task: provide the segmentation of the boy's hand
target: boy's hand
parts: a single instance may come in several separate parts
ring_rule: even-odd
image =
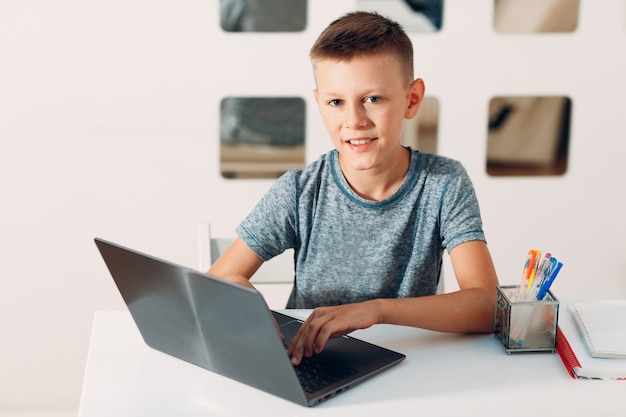
[[[322,351],[328,339],[345,335],[355,330],[367,328],[378,322],[376,304],[370,300],[366,302],[330,307],[321,307],[314,310],[298,331],[291,341],[287,349],[288,354],[291,358],[292,364],[299,365],[303,357],[310,357],[314,354]]]

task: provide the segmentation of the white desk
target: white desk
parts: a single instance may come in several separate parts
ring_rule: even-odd
[[[355,388],[313,408],[306,408],[252,388],[153,350],[145,345],[129,314],[125,312],[97,312],[95,317],[79,413],[79,417],[166,416],[242,416],[246,415],[297,416],[307,415],[326,416],[491,416],[611,416],[624,416],[623,399],[626,389],[626,382],[573,380],[568,374],[558,354],[536,353],[506,355],[498,340],[491,335],[455,335],[403,327],[382,325],[353,333],[358,337],[407,354],[405,361]]]

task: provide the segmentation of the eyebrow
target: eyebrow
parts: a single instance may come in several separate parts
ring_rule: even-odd
[[[358,93],[362,96],[379,95],[384,95],[388,89],[384,84],[380,84],[382,85],[367,88]],[[345,93],[340,93],[332,90],[326,91],[321,90],[317,87],[318,94],[326,96],[341,96]]]

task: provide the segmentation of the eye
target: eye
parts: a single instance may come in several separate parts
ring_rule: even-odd
[[[342,100],[338,99],[333,99],[329,101],[328,104],[332,106],[338,106],[342,104],[343,102]]]
[[[367,103],[376,103],[381,101],[382,99],[381,97],[377,96],[372,96],[365,98],[364,102],[365,101]]]

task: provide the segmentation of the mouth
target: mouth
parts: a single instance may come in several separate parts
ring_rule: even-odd
[[[352,138],[354,139],[350,139],[346,140],[346,142],[352,145],[358,146],[363,145],[365,145],[375,140],[374,138]]]

